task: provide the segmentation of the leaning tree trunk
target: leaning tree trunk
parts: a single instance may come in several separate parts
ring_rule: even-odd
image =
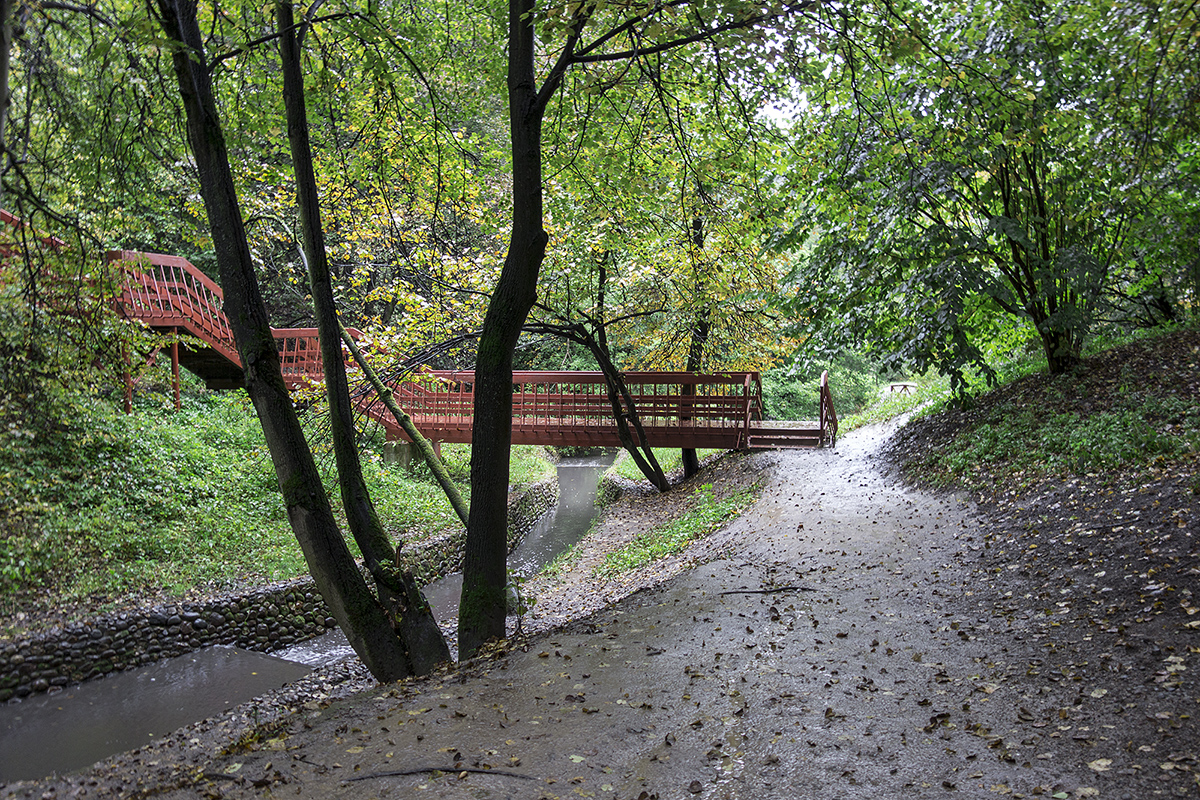
[[[605,334],[602,328],[598,339],[589,336],[586,342],[606,378],[606,386],[620,440],[622,445],[648,480],[661,492],[667,491],[670,485],[647,439],[635,402],[624,379],[610,358]]]
[[[300,51],[291,3],[281,2],[276,5],[282,67],[284,105],[297,188],[297,200],[303,245],[308,265],[330,415],[330,426],[343,506],[350,529],[376,584],[377,595],[391,616],[396,632],[408,654],[409,666],[415,674],[425,674],[450,658],[449,650],[430,608],[410,572],[399,572],[397,554],[379,520],[362,473],[339,325],[325,246],[318,193],[309,138]]]
[[[541,129],[545,108],[539,100],[534,73],[535,42],[532,0],[510,0],[508,85],[511,143],[513,158],[513,219],[508,254],[486,314],[478,347],[475,380],[470,512],[464,554],[462,595],[460,600],[458,642],[460,658],[472,655],[487,639],[504,638],[506,613],[507,503],[512,402],[512,355],[526,318],[536,298],[537,281],[548,238],[542,224]]]
[[[410,438],[464,526],[468,523],[469,511],[459,491],[436,452],[433,445],[417,428],[409,415],[397,403],[392,389],[387,386],[367,362],[363,354],[347,330],[339,325],[342,340],[364,374],[368,382],[375,391],[380,403],[392,414],[396,422]]]
[[[276,346],[254,272],[223,135],[218,116],[198,22],[196,0],[157,0],[161,26],[169,39],[177,43],[172,59],[186,115],[188,138],[194,153],[225,296],[225,307],[244,368],[247,389],[263,429],[290,522],[318,588],[354,649],[379,681],[396,680],[409,674],[407,656],[385,612],[368,589],[338,528],[323,485],[282,378]]]
[[[565,322],[561,323],[537,322],[524,328],[527,332],[560,337],[570,342],[581,345],[591,353],[605,379],[606,391],[612,409],[614,424],[622,446],[651,484],[661,491],[668,491],[670,485],[651,447],[635,401],[622,374],[613,363],[608,346],[605,327],[602,319],[583,314],[596,333],[591,333],[583,322]]]

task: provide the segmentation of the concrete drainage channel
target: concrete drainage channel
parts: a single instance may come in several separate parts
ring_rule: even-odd
[[[9,700],[0,706],[0,783],[74,771],[116,752],[139,747],[186,724],[217,714],[256,696],[305,677],[314,667],[353,655],[309,579],[301,579],[236,597],[106,616],[33,637],[0,643],[0,700]],[[540,545],[544,563],[584,534],[588,526],[579,524],[577,489],[554,515],[560,482],[554,479],[533,486],[514,500],[509,513],[510,550],[528,534],[528,544],[555,538],[557,550]],[[413,554],[414,572],[428,582],[459,569],[461,544],[440,537]],[[588,463],[591,485],[585,489],[589,521],[594,512],[595,484],[609,461]],[[560,463],[573,488],[580,485],[579,458]],[[569,541],[555,533],[557,516],[570,525]],[[453,611],[440,607],[430,592],[437,614],[445,621]]]

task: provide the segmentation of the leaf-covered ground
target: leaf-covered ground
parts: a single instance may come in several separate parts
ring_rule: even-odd
[[[1001,651],[1018,644],[1026,657],[1007,664],[1002,679],[1027,687],[1018,716],[1033,739],[1068,738],[1082,755],[1095,755],[1088,766],[1122,788],[1115,796],[1200,795],[1200,724],[1200,696],[1195,675],[1200,666],[1200,435],[1200,332],[1184,331],[1099,354],[1087,360],[1075,376],[1032,376],[984,397],[969,411],[946,413],[910,424],[895,437],[891,453],[914,482],[944,485],[953,477],[970,492],[990,523],[968,562],[977,584],[960,599],[977,621],[961,626],[966,638],[989,635]],[[971,462],[965,473],[950,474],[946,463],[995,430],[1000,419],[1024,413],[1086,425],[1098,419],[1126,421],[1111,443],[1102,436],[1078,440],[1094,449],[1067,456],[1071,431],[1034,426],[1022,452]],[[1115,457],[1112,450],[1130,446],[1121,434],[1138,439],[1136,451]],[[1050,456],[1043,452],[1047,435],[1060,437]]]
[[[621,588],[595,580],[601,553],[661,519],[649,497],[617,505],[556,578],[540,584],[536,625],[575,619],[428,679],[369,689],[343,700],[288,698],[281,716],[255,730],[250,706],[188,728],[153,747],[120,756],[73,777],[0,787],[0,796],[595,798],[801,798],[988,797],[1118,798],[1195,797],[1200,791],[1200,609],[1200,505],[1193,456],[1183,446],[1123,469],[1084,471],[992,461],[983,477],[954,494],[916,488],[888,467],[885,448],[928,480],[936,446],[961,449],[971,421],[947,416],[915,423],[894,437],[889,429],[863,429],[844,438],[835,451],[758,454],[728,462],[706,478],[720,495],[766,480],[760,499],[743,517],[667,562],[624,576]]]

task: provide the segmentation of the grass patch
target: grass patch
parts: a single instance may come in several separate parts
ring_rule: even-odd
[[[604,577],[627,572],[683,550],[688,544],[718,529],[724,522],[737,515],[754,502],[761,487],[757,485],[719,500],[714,497],[712,484],[704,484],[696,489],[691,499],[692,507],[678,518],[637,535],[629,544],[607,555],[597,570],[599,576]]]
[[[1200,406],[1196,402],[1196,386],[1200,384],[1200,331],[1182,329],[1164,336],[1133,340],[1118,348],[1093,354],[1071,375],[1030,374],[980,397],[967,409],[948,409],[900,433],[901,446],[911,438],[923,438],[923,456],[911,463],[909,468],[922,480],[938,485],[956,485],[990,491],[1002,486],[1024,485],[1043,478],[1117,471],[1144,472],[1180,464],[1187,471],[1200,450]]]
[[[1200,408],[1177,398],[1151,398],[1135,407],[1117,405],[1111,409],[1087,413],[1068,410],[1041,414],[1025,408],[1000,408],[987,415],[986,420],[955,437],[955,443],[930,460],[929,465],[947,480],[991,467],[1038,476],[1129,468],[1143,468],[1157,461],[1200,450]]]
[[[510,451],[510,483],[517,486],[528,486],[557,476],[556,459],[545,447],[538,445],[513,445]]]

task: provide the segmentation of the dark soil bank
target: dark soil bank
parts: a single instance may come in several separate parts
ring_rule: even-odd
[[[1083,493],[1064,485],[1018,503],[989,501],[982,509],[960,498],[906,488],[885,466],[881,448],[890,431],[873,429],[846,436],[835,451],[788,452],[732,458],[701,478],[719,494],[766,478],[762,498],[746,515],[684,555],[627,577],[616,587],[599,585],[591,572],[599,554],[655,520],[655,500],[619,501],[559,579],[540,583],[535,627],[576,614],[592,613],[425,680],[371,688],[344,699],[311,701],[257,728],[238,723],[239,712],[182,730],[164,742],[110,760],[75,776],[3,787],[0,797],[118,796],[193,797],[704,798],[1078,797],[1135,798],[1197,796],[1199,618],[1196,613],[1198,512],[1186,481]]]

